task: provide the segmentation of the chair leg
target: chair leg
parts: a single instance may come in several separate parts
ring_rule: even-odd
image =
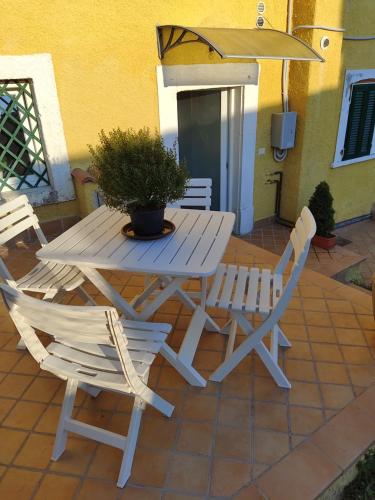
[[[255,350],[262,360],[264,364],[268,370],[278,386],[283,388],[290,389],[291,385],[289,381],[283,372],[266,347],[262,341],[255,346]]]
[[[28,350],[27,349],[26,345],[23,339],[21,338],[17,344],[16,349],[22,351]]]
[[[52,460],[56,461],[61,456],[65,449],[67,440],[68,433],[65,429],[65,421],[71,417],[74,405],[74,403],[78,386],[78,381],[74,380],[68,379],[61,412],[57,430],[56,435],[52,456]]]
[[[103,390],[98,387],[87,384],[83,382],[79,382],[78,387],[80,389],[84,391],[90,395],[91,397],[96,398],[102,391]]]
[[[117,484],[118,487],[123,488],[125,485],[130,475],[138,437],[141,420],[142,415],[146,405],[140,398],[136,397],[134,403],[130,421],[121,466]]]
[[[278,336],[278,341],[280,346],[283,347],[291,347],[292,345],[282,330],[279,325],[277,325],[279,333]]]
[[[93,306],[97,305],[93,298],[86,292],[83,287],[79,286],[77,290],[78,293],[81,298],[85,301],[85,305],[89,305]]]
[[[230,326],[228,342],[227,343],[227,347],[225,355],[225,361],[229,359],[233,352],[234,348],[235,340],[238,326],[236,321],[233,319]]]
[[[210,375],[209,379],[213,381],[221,382],[254,348],[259,355],[274,379],[279,386],[285,388],[290,388],[291,386],[288,380],[275,360],[267,349],[262,341],[263,338],[271,328],[266,321],[254,331],[248,320],[242,314],[231,311],[232,318],[237,321],[239,326],[248,336],[220,366]]]
[[[55,297],[58,293],[58,291],[56,290],[51,290],[47,292],[46,292],[43,297],[43,300],[50,302],[50,301],[52,302]]]

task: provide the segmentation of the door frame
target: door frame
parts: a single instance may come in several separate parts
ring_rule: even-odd
[[[236,195],[228,196],[228,204],[232,198],[232,205],[227,208],[236,214],[236,222],[234,232],[238,234],[247,234],[253,227],[254,210],[253,206],[254,176],[258,98],[259,66],[255,63],[229,63],[224,64],[157,66],[157,77],[159,109],[160,132],[167,147],[176,149],[178,155],[178,126],[177,93],[182,91],[221,88],[229,90],[241,86],[241,96],[236,107],[235,116],[237,123],[240,124],[235,143],[233,141],[233,135],[229,130],[229,148],[232,147],[232,156],[240,159],[237,168],[229,168],[228,185],[236,187]]]

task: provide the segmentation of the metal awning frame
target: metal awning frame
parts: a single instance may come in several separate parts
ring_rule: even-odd
[[[208,46],[209,50],[217,53],[222,59],[253,59],[298,60],[302,60],[304,59],[291,57],[285,58],[277,56],[273,57],[253,55],[226,54],[216,45],[213,42],[191,28],[179,25],[162,25],[157,27],[158,54],[160,59],[162,60],[167,52],[181,45],[191,43],[200,43]],[[321,62],[325,62],[319,53],[298,37],[279,30],[268,30],[270,31],[277,32],[290,37],[294,39],[308,48],[318,57]],[[170,29],[170,33],[167,41],[164,44],[163,35],[163,29]],[[195,39],[184,39],[188,34],[194,34],[197,38]],[[176,30],[181,30],[181,33],[175,38]],[[267,31],[267,29],[262,29],[262,31]]]

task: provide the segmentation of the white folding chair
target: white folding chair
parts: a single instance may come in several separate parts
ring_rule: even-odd
[[[2,259],[0,257],[0,276],[6,281],[13,284],[17,289],[29,292],[38,292],[44,294],[43,300],[57,300],[62,297],[65,293],[76,289],[80,296],[86,303],[95,304],[94,300],[90,296],[81,286],[85,280],[84,275],[76,268],[68,265],[45,262],[40,262],[29,272],[24,276],[16,280],[13,277]],[[48,243],[46,238],[39,224],[39,222],[26,195],[22,195],[13,200],[0,205],[0,245],[4,245],[10,240],[30,228],[34,229],[41,247]],[[17,347],[21,349],[25,347],[21,341]]]
[[[221,381],[254,349],[260,357],[274,379],[279,386],[285,388],[292,387],[278,363],[278,346],[290,347],[291,345],[280,327],[278,323],[288,305],[305,263],[308,253],[311,240],[315,233],[316,227],[315,221],[309,209],[304,207],[295,227],[291,233],[290,240],[278,264],[273,272],[268,269],[248,268],[243,266],[227,265],[220,265],[215,277],[207,299],[207,306],[216,307],[230,311],[231,320],[227,326],[229,333],[226,353],[224,362],[211,374],[210,380]],[[283,273],[294,251],[294,260],[289,278],[283,288]],[[248,337],[234,350],[235,339],[238,325]],[[261,316],[262,322],[255,330],[246,315],[257,313]],[[265,345],[263,339],[268,332],[271,332],[271,345],[269,350]]]
[[[185,208],[198,207],[203,207],[207,210],[210,210],[211,206],[212,184],[212,179],[208,178],[193,178],[188,181],[188,185],[187,189],[183,198],[167,206],[174,208],[187,207]]]
[[[124,452],[117,485],[123,488],[130,475],[142,414],[146,404],[150,404],[166,416],[170,416],[175,408],[147,386],[150,367],[171,329],[171,325],[120,320],[116,310],[111,307],[89,306],[70,306],[46,302],[26,295],[11,286],[2,284],[0,290],[14,322],[29,351],[42,368],[67,381],[66,389],[52,455],[52,460],[57,460],[65,450],[68,432],[72,432],[120,449]],[[78,421],[72,417],[74,402],[79,383],[135,397],[127,437]],[[42,331],[53,337],[53,341],[45,348],[36,334],[35,329]]]

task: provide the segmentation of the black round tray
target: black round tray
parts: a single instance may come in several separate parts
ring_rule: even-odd
[[[165,237],[172,233],[175,229],[175,225],[171,221],[165,220],[163,222],[163,229],[161,233],[157,234],[144,236],[135,234],[132,226],[131,222],[123,226],[121,230],[122,234],[127,237],[134,240],[147,240],[145,241],[161,239]]]

